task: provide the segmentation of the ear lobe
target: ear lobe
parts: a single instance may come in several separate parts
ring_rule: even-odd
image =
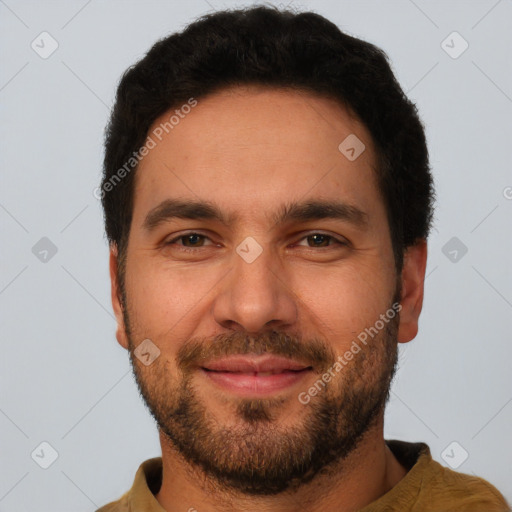
[[[421,239],[415,245],[408,247],[404,254],[404,262],[401,279],[402,283],[401,294],[401,300],[400,323],[398,335],[398,342],[405,343],[414,339],[418,331],[418,321],[422,309],[424,292],[424,283],[427,259],[427,240]]]
[[[116,337],[119,344],[127,350],[129,347],[128,339],[124,322],[123,311],[121,300],[121,295],[119,287],[118,274],[118,258],[117,247],[112,244],[110,248],[109,265],[111,284],[111,299],[117,324],[116,333]]]

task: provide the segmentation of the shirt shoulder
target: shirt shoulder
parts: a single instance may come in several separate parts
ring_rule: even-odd
[[[109,503],[103,506],[96,510],[96,512],[129,512],[129,505],[128,500],[130,491],[129,491],[122,495],[120,499]]]
[[[424,443],[410,443],[402,441],[385,441],[395,456],[409,472],[391,490],[377,500],[365,507],[359,512],[511,512],[511,508],[501,493],[491,484],[482,478],[457,472],[447,468],[433,460],[428,445]]]
[[[432,460],[426,468],[423,480],[423,484],[418,496],[418,500],[422,500],[426,503],[434,502],[439,510],[458,512],[510,512],[511,509],[504,497],[493,485],[483,478],[454,471]]]
[[[129,512],[128,503],[126,499],[126,493],[118,500],[107,504],[103,506],[96,510],[96,512]]]

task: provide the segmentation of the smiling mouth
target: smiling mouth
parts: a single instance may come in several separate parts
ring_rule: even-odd
[[[208,362],[199,368],[207,379],[223,391],[243,396],[263,396],[285,391],[296,385],[312,372],[312,367],[290,359],[268,355],[254,357],[249,355],[242,356],[232,356]]]
[[[285,373],[296,373],[311,369],[311,367],[295,370],[288,369],[284,370],[272,370],[263,372],[257,371],[251,371],[245,372],[239,371],[217,370],[213,370],[206,368],[202,369],[208,372],[226,373],[230,373],[238,375],[250,375],[254,376],[263,377]]]

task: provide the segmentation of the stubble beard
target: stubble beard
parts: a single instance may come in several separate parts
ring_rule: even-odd
[[[280,411],[288,400],[298,400],[296,393],[287,398],[255,399],[236,399],[230,423],[225,425],[201,398],[194,386],[194,374],[191,363],[208,354],[225,355],[240,353],[270,353],[292,357],[297,351],[304,355],[308,354],[316,368],[323,368],[318,374],[318,379],[336,361],[333,352],[325,343],[318,340],[301,341],[287,334],[276,332],[265,333],[256,338],[237,332],[215,337],[212,344],[197,340],[183,347],[178,356],[178,374],[172,375],[162,358],[158,358],[148,367],[144,367],[134,356],[135,345],[128,316],[128,309],[124,306],[124,318],[130,345],[130,359],[140,393],[147,407],[169,444],[194,471],[199,471],[214,489],[248,495],[275,495],[286,491],[291,492],[310,482],[319,474],[343,471],[343,462],[355,449],[383,412],[389,396],[390,385],[396,370],[398,352],[396,339],[399,322],[398,314],[366,345],[359,343],[361,349],[325,387],[306,404],[293,426],[283,427],[283,415]]]

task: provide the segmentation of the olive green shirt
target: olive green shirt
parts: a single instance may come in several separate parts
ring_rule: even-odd
[[[389,491],[378,499],[364,507],[361,512],[511,512],[510,507],[497,489],[484,479],[450,470],[432,459],[429,447],[424,443],[411,443],[394,440],[386,440],[387,444],[398,460],[409,472]],[[118,500],[100,508],[95,512],[166,512],[153,496],[159,491],[162,480],[162,460],[160,456],[143,462],[138,469],[132,488]]]

